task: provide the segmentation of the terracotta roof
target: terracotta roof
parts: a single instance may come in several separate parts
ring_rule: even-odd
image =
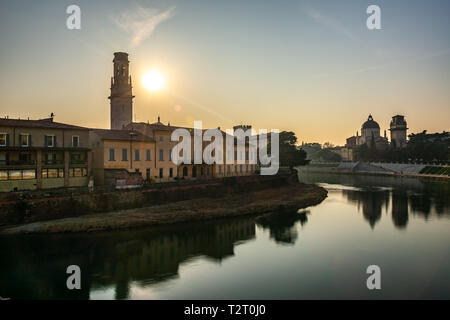
[[[72,125],[56,122],[54,122],[52,118],[43,119],[37,120],[15,119],[10,119],[0,118],[0,126],[14,127],[35,128],[47,128],[56,129],[79,130],[89,130],[89,128]]]
[[[133,141],[134,141],[154,142],[155,140],[154,139],[143,134],[137,131],[127,130],[119,130],[97,129],[92,129],[91,131],[98,135],[102,140],[122,140],[129,141],[131,136]]]

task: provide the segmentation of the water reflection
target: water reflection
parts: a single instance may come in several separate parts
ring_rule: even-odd
[[[402,178],[370,176],[344,175],[300,172],[300,179],[305,182],[312,183],[322,183],[326,182],[327,187],[332,188],[333,185],[340,190],[349,203],[353,203],[357,205],[358,211],[362,211],[363,216],[370,226],[373,229],[380,220],[383,210],[391,213],[393,223],[396,228],[403,229],[407,227],[409,219],[409,214],[416,215],[422,217],[426,220],[430,218],[432,213],[438,216],[449,215],[450,201],[450,184],[446,181],[439,182],[422,180],[410,178]],[[352,186],[348,189],[344,186]]]
[[[448,274],[450,263],[448,230],[450,219],[435,219],[439,217],[450,217],[449,183],[426,182],[415,179],[364,176],[310,175],[301,177],[302,181],[325,184],[330,191],[329,198],[317,206],[304,211],[280,212],[261,216],[205,222],[94,234],[16,236],[0,238],[0,296],[15,299],[74,299],[107,298],[124,299],[137,296],[136,291],[146,298],[217,298],[221,299],[288,298],[369,298],[374,297],[365,288],[366,267],[377,257],[377,263],[391,269],[385,282],[396,285],[386,286],[378,297],[389,298],[448,297],[450,290]],[[66,290],[66,267],[73,264],[80,266],[82,273],[82,290]],[[416,253],[417,248],[411,245],[411,240],[421,245],[420,255]],[[398,238],[394,228],[407,236]],[[235,254],[236,246],[241,244],[239,255]],[[272,241],[284,247],[267,245]]]
[[[253,218],[243,218],[233,220],[192,224],[162,228],[104,233],[96,235],[27,236],[1,239],[0,244],[1,257],[0,262],[0,296],[18,299],[89,299],[91,291],[104,287],[115,286],[115,299],[128,298],[131,281],[143,286],[177,277],[180,264],[198,256],[217,262],[234,255],[235,245],[255,238],[255,224]],[[66,290],[66,274],[62,271],[72,264],[79,265],[82,271],[82,290]]]
[[[383,206],[387,208],[389,201],[389,191],[371,191],[363,190],[359,191],[347,190],[342,190],[343,195],[347,198],[349,202],[357,203],[358,211],[362,208],[362,212],[365,219],[369,224],[372,229],[373,229],[375,225],[380,219],[382,214],[382,210]]]
[[[270,233],[270,238],[274,239],[275,243],[286,244],[295,244],[298,237],[298,230],[296,226],[298,221],[302,227],[308,220],[307,215],[310,212],[306,210],[299,211],[290,211],[273,213],[264,215],[256,219],[256,224],[264,229],[268,229]]]

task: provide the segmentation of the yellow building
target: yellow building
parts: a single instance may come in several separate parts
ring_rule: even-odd
[[[230,151],[234,160],[231,164],[225,163],[226,153],[226,133],[221,130],[223,137],[223,149],[222,154],[218,156],[223,158],[223,164],[213,164],[209,165],[205,163],[198,164],[182,164],[177,166],[170,161],[167,165],[164,161],[159,165],[166,170],[172,166],[177,173],[176,176],[181,179],[203,179],[223,177],[251,175],[256,172],[257,168],[256,163],[251,163],[256,161],[256,154],[251,152],[247,141],[245,147],[245,151],[238,151],[236,138],[232,137],[234,140],[234,151]],[[172,132],[179,128],[188,130],[192,136],[195,129],[176,126],[171,126],[169,122],[167,125],[162,123],[158,116],[158,121],[154,123],[134,122],[127,125],[124,129],[137,131],[155,140],[155,147],[160,155],[170,154],[172,149],[178,142],[170,142]],[[191,138],[191,155],[192,163],[194,158],[194,142]],[[204,150],[210,142],[202,142],[202,155]]]
[[[0,119],[0,192],[57,188],[62,187],[72,187],[87,186],[90,172],[89,130],[90,129],[56,122],[51,118],[36,120],[11,119],[7,118]]]

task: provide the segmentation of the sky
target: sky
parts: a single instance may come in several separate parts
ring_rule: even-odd
[[[61,1],[49,0],[31,1],[0,1],[0,117],[43,118],[55,113],[55,121],[96,128],[109,128],[109,92],[113,53],[119,51],[129,52],[134,99],[134,120],[156,122],[159,114],[163,123],[170,121],[171,125],[192,126],[194,120],[203,120],[203,127],[227,129],[239,124],[249,124],[257,128],[295,131],[299,141],[344,144],[346,138],[355,134],[370,113],[380,125],[382,132],[389,127],[391,116],[398,114],[405,115],[410,133],[450,131],[450,1],[426,0],[369,0],[271,1],[255,0],[123,1],[117,0]],[[141,77],[152,69],[160,70],[167,82],[162,90],[151,92],[142,85]],[[81,30],[70,30],[66,27],[67,7],[74,4],[81,8]],[[369,30],[366,25],[368,5],[378,5],[381,10],[381,30]]]

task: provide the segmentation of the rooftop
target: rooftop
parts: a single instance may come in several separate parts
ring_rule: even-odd
[[[119,140],[130,141],[131,138],[134,141],[152,142],[156,141],[154,139],[143,134],[137,131],[131,130],[120,130],[98,129],[92,129],[91,131],[98,135],[102,140]]]
[[[78,130],[89,130],[89,128],[78,126],[61,123],[53,121],[53,118],[49,118],[36,120],[20,119],[0,118],[0,126],[7,127],[12,127],[35,128],[44,128],[55,129]]]

